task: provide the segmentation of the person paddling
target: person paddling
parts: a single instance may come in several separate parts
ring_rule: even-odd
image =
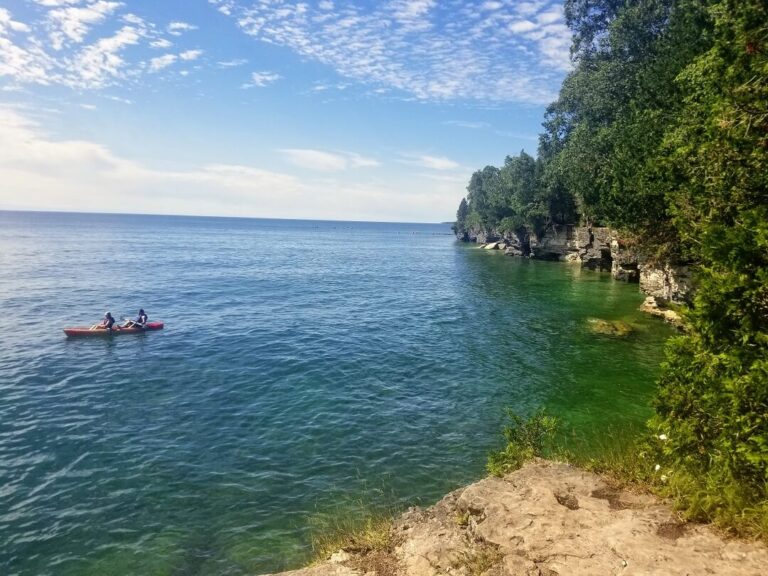
[[[97,329],[112,330],[115,320],[109,311],[107,311],[104,316],[101,322],[93,327],[93,329]]]
[[[123,326],[125,328],[133,327],[140,328],[144,328],[148,320],[148,316],[143,309],[140,309],[136,319],[134,320],[127,320]]]

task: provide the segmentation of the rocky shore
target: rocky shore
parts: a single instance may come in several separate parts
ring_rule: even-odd
[[[548,230],[542,236],[528,235],[521,237],[514,233],[501,234],[492,232],[473,231],[458,236],[460,240],[478,243],[480,247],[490,250],[500,250],[508,255],[573,263],[588,269],[610,272],[613,278],[621,281],[638,283],[641,291],[648,296],[641,309],[674,324],[679,324],[680,319],[673,307],[687,302],[692,294],[691,272],[687,266],[653,262],[646,257],[615,230],[605,227],[560,226]]]
[[[365,574],[383,576],[487,576],[704,575],[760,576],[768,565],[768,549],[762,544],[724,538],[710,527],[682,522],[670,508],[656,497],[615,488],[599,476],[565,464],[537,459],[504,478],[489,477],[451,493],[429,509],[411,508],[392,524],[392,545],[384,550],[349,549],[339,551],[326,561],[308,568],[286,573],[281,576],[356,576]]]

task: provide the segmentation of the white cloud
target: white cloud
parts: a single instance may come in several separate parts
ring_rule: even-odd
[[[257,40],[291,49],[304,59],[324,66],[343,79],[337,86],[359,86],[362,93],[380,98],[432,101],[460,101],[545,103],[554,98],[564,73],[570,69],[570,33],[564,23],[561,4],[556,0],[528,0],[517,3],[505,0],[388,0],[372,3],[361,0],[307,2],[303,0],[208,0],[210,7],[232,18],[240,29]],[[0,75],[18,83],[62,84],[80,89],[98,89],[137,79],[158,69],[167,59],[148,64],[146,56],[131,46],[151,47],[164,53],[171,52],[171,40],[198,27],[180,19],[160,27],[131,12],[128,0],[28,0],[37,3],[37,20],[20,22],[5,8],[0,8]],[[281,79],[276,72],[257,71],[243,87],[264,87]],[[130,29],[137,37],[135,42],[122,44],[119,49],[108,50],[105,41]],[[177,60],[200,49],[210,52],[206,45],[190,50],[180,47],[176,52]],[[225,68],[244,64],[241,60],[223,60],[213,66]],[[320,83],[306,90],[319,91],[330,83]]]
[[[139,26],[143,26],[147,23],[142,18],[134,14],[129,13],[122,16],[122,21],[131,24]]]
[[[446,125],[454,126],[471,129],[478,129],[489,128],[490,124],[486,122],[478,121],[449,120],[442,123]]]
[[[16,44],[8,38],[0,34],[0,77],[9,77],[20,83],[32,83],[46,85],[52,83],[51,73],[56,66],[55,60],[51,58],[37,45],[22,47]]]
[[[365,157],[359,154],[347,152],[343,154],[348,158],[349,162],[352,167],[376,167],[380,166],[380,162],[377,160],[371,158]]]
[[[215,6],[218,11],[223,14],[228,16],[231,15],[234,9],[234,0],[209,0],[209,3]]]
[[[179,58],[184,61],[192,61],[197,59],[203,54],[202,50],[197,49],[195,50],[188,50],[180,53]]]
[[[444,171],[455,170],[461,168],[460,164],[445,157],[426,155],[415,155],[405,154],[403,162],[405,163],[414,165],[433,170]]]
[[[252,72],[250,82],[242,85],[242,88],[264,87],[275,82],[282,77],[278,74],[273,72],[264,71],[260,72]]]
[[[74,4],[77,4],[81,2],[81,0],[34,0],[37,4],[48,7],[56,7]]]
[[[521,2],[515,6],[515,11],[519,14],[523,16],[529,16],[534,14],[540,11],[546,6],[547,2],[542,0],[535,0],[533,1],[529,1]]]
[[[541,24],[549,24],[561,21],[563,17],[562,9],[557,8],[551,8],[541,13],[536,16],[536,20]]]
[[[160,38],[149,43],[150,47],[157,49],[165,49],[170,48],[173,44],[169,40]]]
[[[263,42],[288,47],[303,57],[330,67],[341,76],[369,86],[369,93],[383,93],[388,90],[395,96],[436,101],[454,100],[511,101],[541,104],[550,101],[556,94],[564,72],[569,70],[570,31],[565,27],[561,3],[529,1],[518,4],[488,0],[389,0],[377,3],[347,2],[342,4],[324,2],[313,5],[300,0],[261,1],[229,0],[227,11],[244,32]]]
[[[66,60],[67,71],[61,80],[65,84],[77,88],[102,88],[112,85],[118,80],[125,78],[125,70],[126,63],[121,55],[122,51],[128,47],[138,44],[144,32],[132,26],[124,26],[113,35],[98,40],[92,44],[85,47],[71,58]]]
[[[106,95],[105,98],[113,101],[128,105],[132,105],[133,101],[129,99],[117,96],[111,95]]]
[[[435,6],[435,0],[391,0],[388,7],[391,11],[394,18],[403,28],[406,32],[415,32],[427,30],[433,26],[428,18],[429,13]]]
[[[509,25],[509,29],[514,33],[518,34],[528,32],[537,29],[537,25],[530,21],[526,20],[521,20],[513,22]]]
[[[379,162],[374,159],[365,157],[356,153],[342,152],[344,153],[330,152],[312,149],[282,149],[278,151],[282,153],[285,159],[292,164],[299,167],[322,172],[337,172],[346,170],[351,167],[374,167],[379,165]]]
[[[168,39],[160,37],[155,25],[130,12],[121,13],[127,2],[107,0],[34,0],[43,7],[40,17],[29,25],[16,21],[7,9],[0,7],[0,76],[20,84],[62,85],[79,90],[99,90],[137,80],[144,74],[157,72],[179,61],[189,62],[199,59],[203,52],[202,48],[183,50],[175,54],[167,54],[145,61],[132,49],[141,45],[166,51],[173,45]],[[167,28],[175,36],[196,27],[181,21],[170,23]]]
[[[179,21],[175,21],[170,23],[167,27],[168,33],[175,36],[179,36],[186,32],[196,30],[197,26],[184,22]]]
[[[159,57],[152,58],[150,61],[149,67],[152,72],[157,72],[172,65],[178,59],[177,55],[173,54],[166,54]]]
[[[6,9],[0,7],[0,34],[4,34],[8,31],[25,33],[30,31],[29,26],[19,21],[13,20],[10,12]]]
[[[234,59],[226,61],[221,61],[217,62],[217,66],[221,68],[229,68],[238,67],[247,64],[249,60],[243,59]]]
[[[325,174],[319,179],[303,179],[291,174],[249,166],[220,163],[196,166],[183,170],[158,170],[141,163],[121,157],[102,145],[85,140],[64,140],[53,137],[38,124],[25,117],[17,110],[0,107],[0,182],[0,208],[207,215],[402,221],[439,221],[451,217],[467,183],[409,178],[406,182],[366,180],[351,182],[335,179]]]
[[[122,4],[118,2],[114,2],[103,0],[98,0],[84,6],[59,8],[49,11],[47,15],[47,25],[50,31],[51,44],[55,50],[61,50],[68,41],[81,44],[91,27],[104,21],[108,16],[116,11]]]

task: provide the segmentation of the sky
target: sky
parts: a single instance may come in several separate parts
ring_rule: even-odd
[[[569,69],[570,34],[564,22],[562,3],[549,0],[74,0],[0,0],[0,209],[170,214],[415,222],[451,221],[473,171],[525,150],[534,155],[544,111]]]

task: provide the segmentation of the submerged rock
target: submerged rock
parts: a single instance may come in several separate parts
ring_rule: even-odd
[[[631,325],[622,321],[612,321],[594,318],[589,318],[587,321],[593,332],[600,334],[621,337],[627,336],[634,331]]]

